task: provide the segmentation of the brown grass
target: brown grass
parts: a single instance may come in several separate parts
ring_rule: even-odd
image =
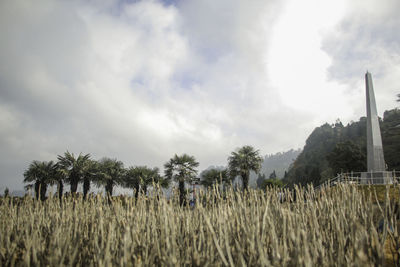
[[[200,193],[196,208],[180,207],[176,196],[170,200],[160,197],[139,198],[138,202],[129,197],[114,198],[111,206],[100,196],[88,200],[64,198],[61,206],[56,198],[41,202],[27,198],[16,204],[4,198],[0,205],[0,266],[7,266],[66,266],[73,265],[98,266],[242,266],[370,266],[383,264],[385,259],[384,247],[390,238],[388,223],[384,231],[378,231],[377,221],[385,216],[386,206],[377,207],[371,194],[364,194],[354,186],[340,186],[332,190],[322,190],[317,193],[312,190],[298,189],[295,201],[291,201],[289,192],[285,192],[285,201],[281,202],[276,189],[269,189],[265,192],[252,190],[245,194],[230,190],[223,196],[216,190]]]

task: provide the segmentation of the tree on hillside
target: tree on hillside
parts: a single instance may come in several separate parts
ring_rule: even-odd
[[[345,172],[360,172],[366,170],[366,155],[362,151],[359,146],[349,140],[347,141],[338,143],[335,147],[332,152],[327,155],[327,157],[329,164],[333,170],[334,174]]]
[[[292,148],[291,150],[284,152],[279,152],[275,154],[270,154],[265,156],[262,165],[260,172],[264,174],[268,177],[270,173],[274,170],[275,170],[276,176],[281,178],[290,167],[301,152],[301,149],[293,150]]]
[[[64,156],[58,155],[58,164],[60,167],[66,178],[66,180],[70,185],[70,189],[71,193],[76,193],[79,182],[81,182],[85,176],[90,166],[90,154],[84,154],[86,155],[79,154],[79,156],[75,158],[74,154],[67,151],[64,154]]]
[[[333,151],[338,143],[349,141],[353,142],[360,149],[362,154],[366,155],[367,151],[366,131],[367,121],[366,117],[361,117],[359,121],[349,123],[344,127],[338,123],[330,125],[326,124],[316,128],[307,139],[306,144],[302,152],[292,164],[284,181],[291,184],[302,184],[313,183],[315,186],[327,179],[333,178],[335,174],[331,164],[328,159],[328,155]],[[400,109],[392,109],[384,112],[383,120],[379,120],[380,124],[384,154],[387,165],[389,170],[400,170]],[[351,166],[350,171],[365,170],[360,164],[358,167]],[[340,172],[341,168],[345,171],[350,168],[337,167],[335,172]]]
[[[45,198],[48,184],[51,182],[55,172],[55,165],[53,161],[35,161],[30,164],[28,168],[24,173],[24,183],[31,183],[26,186],[26,188],[34,188],[36,200],[37,199],[45,200]]]
[[[215,168],[211,168],[211,169],[204,170],[200,175],[201,180],[200,182],[205,188],[211,187],[215,184],[220,184],[225,186],[225,185],[231,181],[229,178],[227,169],[226,168],[222,169]]]
[[[342,139],[345,131],[341,123],[337,122],[336,124],[331,125],[327,123],[315,129],[307,139],[306,144],[303,150],[294,162],[288,172],[287,177],[283,182],[295,184],[299,183],[303,185],[310,183],[316,185],[321,183],[321,173],[326,165],[328,166],[326,155],[332,151],[337,143]]]
[[[243,186],[243,190],[247,190],[249,181],[250,171],[255,171],[253,172],[259,173],[263,159],[259,154],[259,151],[254,149],[252,146],[244,146],[236,152],[232,152],[230,157],[228,159],[228,165],[229,173],[232,178],[239,176],[241,177]]]
[[[196,161],[195,157],[184,154],[181,156],[176,155],[168,161],[168,162],[164,164],[164,175],[167,180],[174,180],[178,183],[179,189],[179,193],[180,205],[186,205],[186,199],[185,182],[189,182],[196,177],[198,171],[195,169],[199,166],[199,162]]]
[[[112,196],[114,186],[122,184],[125,176],[125,171],[124,166],[122,162],[116,159],[104,158],[98,162],[97,183],[105,186],[105,191],[108,197]]]
[[[276,179],[277,177],[275,170],[269,175],[269,179]]]
[[[384,119],[382,127],[381,125],[382,140],[384,152],[385,161],[388,167],[388,170],[395,170],[400,171],[400,109],[392,109],[394,110],[384,111]]]

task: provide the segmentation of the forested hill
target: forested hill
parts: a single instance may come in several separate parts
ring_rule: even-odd
[[[292,184],[298,183],[303,185],[309,183],[317,185],[326,180],[334,177],[337,173],[355,171],[366,171],[366,117],[361,117],[359,121],[350,123],[345,126],[339,121],[334,124],[325,124],[316,128],[306,140],[306,144],[303,150],[292,165],[284,182]],[[400,170],[400,109],[392,109],[394,110],[385,111],[383,120],[380,120],[380,124],[383,142],[384,154],[388,170]]]
[[[270,154],[266,155],[262,164],[261,174],[265,174],[267,178],[271,175],[271,173],[275,171],[276,173],[277,178],[283,178],[285,174],[288,170],[290,166],[298,156],[301,152],[301,149],[295,150],[291,149],[291,150],[285,152],[281,152],[274,154]]]
[[[258,175],[251,171],[250,180],[250,185],[255,188],[257,185],[257,180],[261,175],[263,179],[267,179],[274,173],[275,178],[280,179],[284,178],[285,174],[298,156],[301,152],[301,148],[296,150],[292,149],[285,152],[279,152],[275,154],[267,154],[264,158],[259,175]]]

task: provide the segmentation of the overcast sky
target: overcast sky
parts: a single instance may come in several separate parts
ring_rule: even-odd
[[[101,1],[1,0],[0,6],[0,188],[22,189],[23,172],[32,160],[56,160],[57,156],[68,150],[76,154],[89,153],[96,159],[106,156],[122,160],[126,166],[143,165],[160,167],[175,154],[187,153],[196,157],[200,163],[200,171],[211,165],[225,165],[230,152],[243,145],[251,145],[260,150],[263,155],[303,147],[306,139],[313,129],[325,122],[333,123],[338,117],[345,123],[365,115],[365,99],[364,76],[367,69],[372,73],[379,114],[396,107],[396,94],[400,92],[400,0],[275,0],[231,0],[129,1],[105,0]]]

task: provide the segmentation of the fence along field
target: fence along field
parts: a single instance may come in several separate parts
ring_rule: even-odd
[[[96,266],[264,266],[368,266],[384,264],[384,244],[398,235],[397,223],[391,224],[390,205],[378,207],[374,204],[374,195],[362,193],[356,186],[341,185],[332,189],[322,189],[318,192],[298,188],[295,201],[286,195],[285,201],[280,201],[278,191],[271,188],[266,191],[251,190],[245,194],[230,190],[222,197],[217,189],[198,194],[199,201],[194,209],[179,206],[179,199],[175,197],[169,200],[161,196],[140,197],[137,201],[130,197],[114,197],[110,205],[106,198],[96,196],[85,201],[81,199],[63,198],[61,205],[57,198],[51,198],[43,202],[28,197],[17,201],[3,198],[0,207],[0,266],[62,266],[69,265]],[[378,230],[378,222],[386,216],[383,231]]]

